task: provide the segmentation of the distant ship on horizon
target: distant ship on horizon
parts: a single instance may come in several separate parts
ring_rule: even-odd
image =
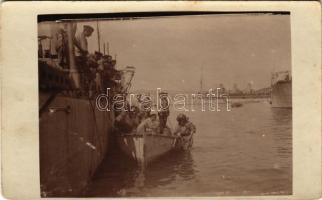
[[[271,103],[273,108],[292,108],[292,79],[290,71],[279,71],[281,72],[276,72],[272,74],[271,81],[271,90],[272,88],[271,95]]]

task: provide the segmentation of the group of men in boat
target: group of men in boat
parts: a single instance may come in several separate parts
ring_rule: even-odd
[[[181,141],[188,143],[191,147],[192,143],[192,135],[196,132],[196,128],[194,124],[190,122],[188,117],[185,114],[179,113],[176,119],[178,124],[173,131],[167,125],[168,118],[170,114],[169,107],[164,106],[158,111],[151,109],[152,102],[145,102],[145,104],[139,104],[141,103],[140,99],[141,95],[138,95],[137,98],[139,105],[132,105],[124,111],[119,112],[115,120],[115,126],[118,133],[125,134],[157,134],[180,137]],[[162,97],[161,104],[167,104],[166,99]]]

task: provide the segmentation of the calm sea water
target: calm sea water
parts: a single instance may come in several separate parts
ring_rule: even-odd
[[[189,152],[171,153],[161,158],[142,171],[122,156],[116,153],[111,153],[101,165],[86,192],[85,196],[104,197],[130,196],[134,197],[149,196],[153,197],[160,196],[211,196],[260,195],[287,195],[292,193],[292,110],[272,108],[266,100],[256,102],[245,102],[242,107],[234,108],[229,112],[225,111],[224,104],[220,112],[185,112],[197,128],[193,147]],[[172,111],[169,126],[174,126],[177,113]]]

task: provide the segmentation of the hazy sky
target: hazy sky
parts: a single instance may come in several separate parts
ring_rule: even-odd
[[[109,42],[111,55],[117,54],[118,69],[128,65],[136,67],[136,71],[132,88],[137,89],[153,89],[160,87],[166,90],[198,90],[200,86],[200,78],[203,70],[204,88],[216,87],[219,83],[223,83],[225,87],[232,88],[233,83],[237,83],[240,89],[245,88],[248,82],[254,82],[254,88],[260,88],[270,86],[270,72],[291,69],[291,50],[290,19],[288,15],[272,15],[266,14],[240,15],[231,15],[183,16],[139,19],[133,20],[112,20],[99,22],[101,38],[101,42]],[[96,32],[88,39],[90,53],[98,49]],[[92,25],[96,30],[96,22],[79,23],[78,30],[82,29],[83,24]]]

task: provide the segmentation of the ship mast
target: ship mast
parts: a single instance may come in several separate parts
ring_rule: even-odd
[[[106,42],[104,42],[103,45],[103,49],[104,55],[110,55],[109,54],[109,42],[104,43]],[[106,54],[106,53],[107,53],[108,54]]]
[[[98,44],[98,51],[101,52],[100,49],[100,37],[99,24],[98,20],[96,21],[97,23],[97,30]]]
[[[200,93],[204,92],[203,91],[203,65],[201,68],[200,84]]]

